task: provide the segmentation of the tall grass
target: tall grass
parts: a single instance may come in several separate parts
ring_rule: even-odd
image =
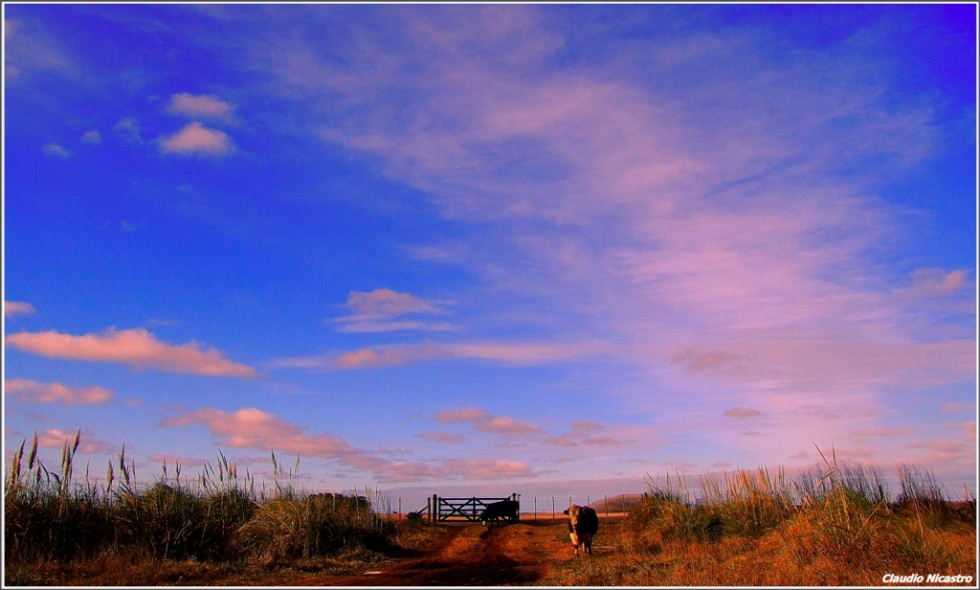
[[[975,553],[975,500],[953,504],[934,475],[924,468],[905,466],[897,468],[902,493],[893,500],[881,469],[864,465],[839,463],[833,453],[828,457],[821,454],[824,463],[804,471],[791,481],[782,470],[772,473],[764,469],[701,477],[694,499],[684,480],[667,477],[665,485],[656,485],[648,475],[648,492],[628,516],[623,529],[623,550],[676,575],[691,576],[693,571],[677,555],[697,556],[696,561],[732,574],[687,578],[685,584],[748,584],[795,583],[825,585],[880,583],[882,572],[919,571],[968,574],[975,569],[962,570],[971,552],[964,550],[962,539],[972,539]],[[742,571],[741,563],[750,556],[756,571]]]
[[[52,470],[39,458],[36,435],[28,448],[26,439],[14,454],[5,482],[5,557],[7,566],[49,561],[66,562],[106,555],[155,560],[242,561],[256,558],[266,563],[280,559],[332,555],[347,548],[384,546],[393,531],[373,510],[369,496],[331,494],[302,497],[291,484],[298,471],[298,460],[287,481],[281,481],[284,472],[273,451],[275,491],[267,496],[265,489],[257,496],[254,480],[248,472],[240,480],[237,467],[219,453],[216,465],[206,464],[197,479],[182,477],[179,463],[171,475],[165,462],[162,475],[146,486],[136,484],[135,464],[127,461],[124,446],[117,460],[109,463],[104,480],[93,482],[87,465],[84,483],[75,482],[75,459],[80,440],[80,432],[63,446],[60,469]]]

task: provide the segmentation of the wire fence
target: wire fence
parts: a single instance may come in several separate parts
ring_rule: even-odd
[[[580,496],[571,495],[565,496],[540,496],[520,497],[519,520],[556,520],[566,518],[564,511],[573,504],[593,507],[600,517],[624,517],[639,500],[642,494],[623,494],[612,496],[604,494],[595,496],[590,495]],[[440,505],[444,503],[440,496],[434,495],[426,498],[426,505],[417,510],[402,511],[405,504],[400,497],[394,500],[386,499],[375,505],[379,512],[387,513],[389,517],[395,519],[404,518],[413,513],[428,521],[453,520],[445,515],[445,509],[440,517]],[[474,497],[475,502],[483,499]]]

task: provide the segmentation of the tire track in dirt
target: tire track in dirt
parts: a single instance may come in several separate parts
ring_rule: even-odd
[[[420,556],[395,560],[368,575],[316,576],[293,581],[289,585],[301,586],[318,585],[343,586],[476,586],[529,585],[546,576],[553,566],[571,557],[571,546],[558,540],[564,528],[564,523],[542,522],[521,522],[489,527],[474,525],[448,525],[445,534],[431,550]]]

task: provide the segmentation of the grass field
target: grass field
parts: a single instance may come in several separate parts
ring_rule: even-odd
[[[892,498],[878,469],[857,465],[839,465],[832,459],[789,481],[783,472],[743,471],[702,478],[696,491],[677,484],[653,485],[635,500],[624,517],[602,519],[593,557],[574,559],[564,522],[543,520],[489,528],[473,525],[432,525],[415,518],[394,520],[385,517],[384,496],[365,493],[297,495],[273,453],[273,468],[287,482],[263,491],[220,455],[214,469],[207,465],[193,483],[166,469],[151,485],[137,486],[124,450],[99,481],[74,473],[78,436],[64,447],[60,468],[52,470],[38,459],[36,440],[16,451],[5,479],[5,585],[312,585],[620,585],[687,586],[885,585],[886,575],[972,576],[971,587],[977,579],[975,499],[952,503],[929,471],[905,465],[899,471],[901,491]]]

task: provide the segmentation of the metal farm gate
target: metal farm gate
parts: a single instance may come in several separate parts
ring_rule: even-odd
[[[427,499],[427,507],[418,513],[424,512],[427,519],[431,522],[464,521],[474,522],[479,521],[481,516],[489,504],[507,500],[520,501],[520,494],[514,493],[510,497],[492,498],[480,498],[476,497],[464,498],[451,498],[434,495]]]

